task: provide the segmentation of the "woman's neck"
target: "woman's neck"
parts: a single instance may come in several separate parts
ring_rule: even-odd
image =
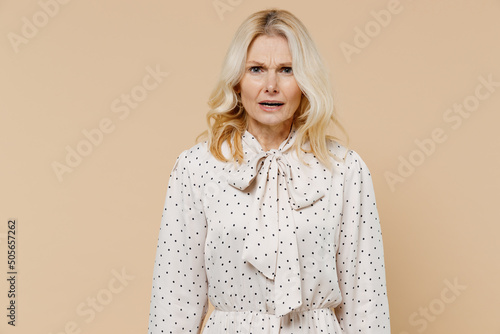
[[[247,131],[251,133],[257,140],[261,146],[264,151],[268,151],[272,149],[278,149],[283,141],[287,138],[290,132],[292,125],[292,121],[288,122],[284,122],[280,124],[273,126],[262,125],[258,125],[250,123],[248,126]]]

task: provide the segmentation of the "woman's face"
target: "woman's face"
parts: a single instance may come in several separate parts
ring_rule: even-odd
[[[239,83],[234,89],[241,94],[241,100],[248,117],[248,128],[265,127],[269,129],[276,130],[284,128],[288,129],[292,123],[294,114],[300,104],[302,93],[296,82],[292,69],[292,60],[287,41],[284,37],[261,35],[253,41],[248,49],[244,75]]]

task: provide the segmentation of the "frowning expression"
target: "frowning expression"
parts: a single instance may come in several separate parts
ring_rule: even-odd
[[[274,128],[282,126],[290,126],[293,120],[293,116],[300,104],[302,93],[295,79],[292,67],[292,58],[287,41],[284,37],[261,35],[251,43],[247,53],[247,57],[244,74],[240,82],[236,87],[236,91],[241,93],[241,100],[248,116],[248,128],[265,127]]]

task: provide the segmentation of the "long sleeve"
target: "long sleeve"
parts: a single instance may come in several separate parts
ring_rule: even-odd
[[[189,169],[191,163],[187,150],[178,155],[170,176],[159,234],[153,275],[148,334],[165,334],[198,333],[205,315],[208,310],[207,290],[208,286],[204,260],[204,248],[207,226],[199,189]]]
[[[343,301],[334,309],[343,332],[347,334],[361,333],[372,334],[390,334],[389,308],[387,294],[382,236],[371,175],[369,170],[365,163],[355,151],[350,150],[346,158],[343,211],[339,235],[339,242],[337,254],[337,272]]]

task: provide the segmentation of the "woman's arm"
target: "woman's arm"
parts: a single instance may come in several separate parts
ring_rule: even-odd
[[[170,176],[160,228],[154,268],[148,334],[165,334],[198,333],[208,308],[207,290],[208,286],[204,261],[204,247],[206,232],[206,221],[201,200],[198,189],[194,187],[189,169],[189,161],[186,150],[178,156]]]
[[[361,158],[356,152],[351,150],[346,157],[346,171],[344,189],[344,199],[342,219],[339,236],[339,246],[337,254],[337,269],[340,289],[342,294],[342,301],[335,311],[341,327],[344,333],[390,334],[389,308],[387,294],[382,236],[372,180],[369,169]]]

